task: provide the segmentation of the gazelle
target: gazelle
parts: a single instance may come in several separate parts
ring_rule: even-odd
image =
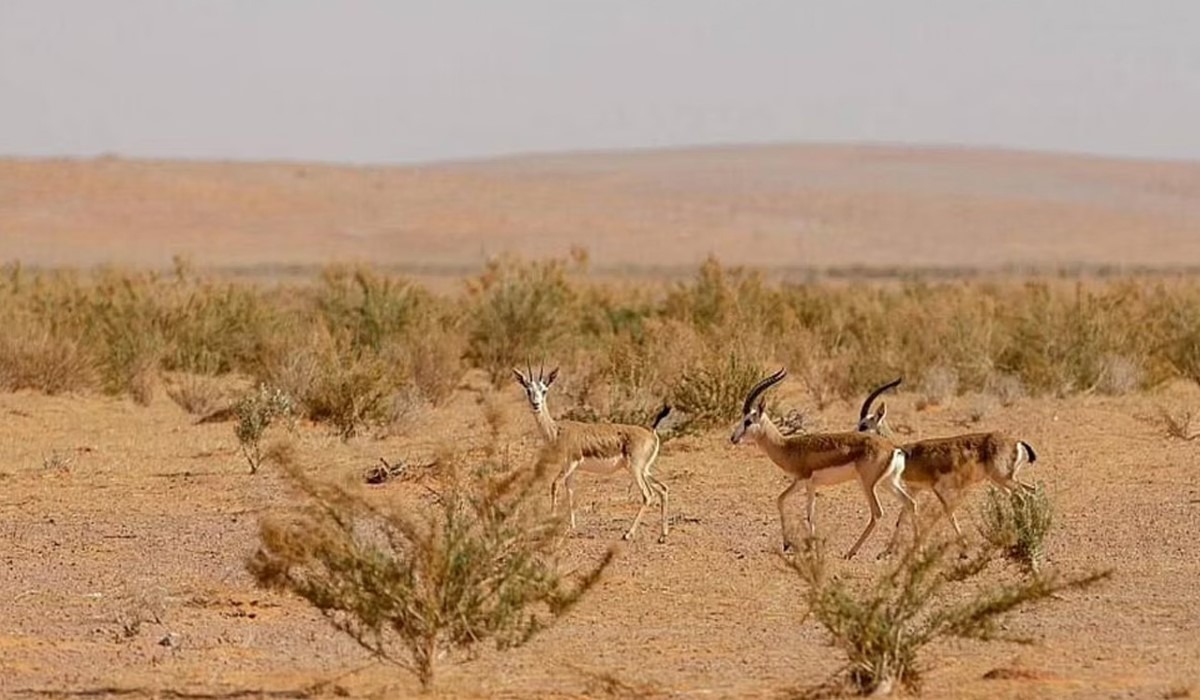
[[[987,479],[1008,492],[1018,490],[1033,492],[1035,487],[1018,479],[1018,472],[1024,465],[1036,463],[1037,455],[1029,443],[1015,439],[1001,432],[985,432],[922,440],[900,445],[906,456],[906,466],[903,477],[904,483],[915,490],[931,489],[941,504],[943,513],[949,517],[960,540],[963,534],[954,512],[960,498],[974,484]],[[881,401],[877,410],[871,411],[872,402],[882,393],[899,385],[902,379],[898,378],[873,390],[861,407],[858,428],[860,432],[890,437],[892,433],[886,421],[886,403]],[[896,525],[897,531],[905,514],[901,513]]]
[[[858,479],[869,506],[870,518],[860,537],[845,555],[847,559],[852,558],[871,533],[882,514],[877,488],[882,484],[899,500],[906,511],[914,509],[914,503],[901,481],[905,468],[905,454],[883,437],[856,432],[796,435],[784,437],[766,413],[764,392],[784,379],[786,368],[759,382],[748,394],[743,405],[742,418],[731,436],[732,443],[737,444],[748,435],[772,461],[793,478],[793,482],[777,499],[785,552],[792,548],[785,512],[786,500],[803,485],[807,489],[806,522],[807,533],[810,538],[816,533],[813,518],[817,487]],[[914,531],[918,525],[913,517]]]
[[[573,482],[577,470],[603,475],[610,475],[622,469],[628,469],[641,493],[642,503],[631,525],[622,538],[628,540],[633,537],[644,514],[655,495],[660,502],[661,525],[660,543],[666,540],[668,533],[668,488],[652,474],[652,468],[659,452],[660,444],[657,428],[672,409],[665,404],[649,427],[611,423],[589,423],[554,419],[547,408],[546,397],[558,374],[557,367],[545,376],[540,369],[536,377],[529,368],[526,375],[514,367],[513,373],[524,390],[545,444],[540,459],[560,463],[562,468],[551,484],[551,508],[556,511],[560,484],[566,488],[570,525],[573,530],[576,525]]]

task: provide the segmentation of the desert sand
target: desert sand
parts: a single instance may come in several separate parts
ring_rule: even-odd
[[[686,268],[711,253],[729,262],[781,267],[895,266],[1200,265],[1200,166],[1016,153],[880,148],[765,147],[532,157],[407,168],[358,168],[300,164],[162,163],[119,160],[0,162],[0,258],[32,265],[167,265],[176,253],[213,268],[311,267],[335,260],[365,260],[454,277],[502,250],[542,256],[586,245],[597,268]],[[297,598],[256,590],[242,563],[255,546],[258,517],[292,498],[270,469],[249,476],[230,423],[201,425],[161,393],[145,408],[122,398],[0,393],[0,697],[291,697],[304,694],[402,698],[418,691],[410,676],[372,661]],[[635,542],[617,543],[638,503],[625,479],[578,479],[579,530],[566,544],[568,556],[593,557],[616,543],[621,554],[597,590],[561,623],[521,649],[444,668],[434,694],[450,697],[771,697],[823,681],[842,664],[820,628],[804,615],[800,581],[780,563],[776,496],[788,484],[781,472],[751,446],[731,446],[725,430],[668,442],[656,470],[671,489],[673,532],[667,544],[655,544],[653,509]],[[980,427],[1008,430],[1035,445],[1040,460],[1024,475],[1046,484],[1058,523],[1048,542],[1047,564],[1068,571],[1114,568],[1113,581],[1010,616],[1007,629],[1034,644],[942,642],[928,650],[924,697],[1183,697],[1200,692],[1200,572],[1197,443],[1169,439],[1156,419],[1158,405],[1181,409],[1200,404],[1200,388],[1177,383],[1147,395],[1026,399],[987,411]],[[423,415],[397,435],[340,441],[321,426],[301,425],[294,437],[306,462],[326,478],[354,481],[381,456],[421,461],[448,439],[471,445],[483,439],[482,379],[472,372],[447,406]],[[963,396],[939,411],[917,411],[914,394],[889,399],[892,420],[922,438],[965,431],[975,399]],[[867,513],[860,493],[845,485],[824,490],[818,502],[817,525],[839,552],[857,537]],[[504,438],[518,458],[531,454],[538,437],[516,385],[503,389]],[[783,405],[805,409],[826,428],[849,428],[857,406],[839,402],[819,412],[794,381],[779,390]],[[854,578],[875,575],[896,507],[885,502],[889,521],[839,573]],[[979,490],[960,516],[973,534]],[[372,489],[417,488],[401,481]]]

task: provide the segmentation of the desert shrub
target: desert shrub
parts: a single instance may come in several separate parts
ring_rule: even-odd
[[[176,377],[167,385],[166,390],[168,397],[189,414],[202,416],[206,416],[221,408],[224,402],[225,390],[216,378],[188,373]]]
[[[577,321],[576,291],[568,279],[565,262],[554,259],[526,262],[511,258],[490,260],[483,273],[468,283],[466,320],[467,340],[465,356],[473,365],[486,371],[495,386],[505,380],[512,366],[524,363],[531,358],[553,355],[562,340],[572,332]]]
[[[926,372],[922,379],[920,387],[921,395],[918,406],[940,406],[945,405],[957,395],[959,390],[959,378],[957,373],[954,369],[944,366],[937,366]]]
[[[57,337],[48,329],[35,324],[9,323],[6,332],[0,336],[0,389],[11,391],[22,389],[34,389],[51,395],[94,388],[96,384],[96,373],[93,360],[77,340],[69,337]]]
[[[1110,570],[1079,575],[1043,574],[983,587],[970,587],[970,580],[988,567],[995,550],[986,549],[976,552],[960,565],[947,556],[951,548],[948,542],[910,550],[884,573],[861,585],[830,574],[823,543],[810,541],[808,547],[787,562],[806,584],[805,597],[809,614],[828,632],[831,644],[846,654],[845,679],[857,694],[888,694],[899,686],[915,692],[920,690],[922,667],[921,652],[927,645],[945,637],[959,637],[986,640],[1002,638],[999,622],[1010,611],[1056,597],[1062,591],[1088,588],[1112,576]]]
[[[293,413],[292,399],[284,392],[260,384],[255,390],[243,396],[235,406],[236,422],[234,428],[242,453],[249,465],[251,474],[256,473],[261,464],[263,455],[261,447],[262,439],[266,431],[276,420],[290,418]]]
[[[350,268],[335,265],[322,271],[315,302],[321,319],[333,335],[348,338],[347,349],[356,353],[370,351],[377,354],[383,351],[385,346],[407,336],[409,330],[430,312],[431,298],[425,290],[410,282],[385,277],[367,268]]]
[[[279,455],[284,478],[300,492],[306,503],[261,521],[261,544],[247,565],[260,586],[294,593],[312,604],[331,624],[375,656],[414,673],[424,688],[433,683],[437,665],[444,655],[490,641],[502,649],[521,645],[571,609],[597,582],[611,560],[612,552],[584,568],[574,584],[562,576],[554,560],[563,525],[536,506],[541,492],[537,470],[512,469],[502,464],[450,464],[453,486],[438,493],[435,504],[419,508],[374,504],[359,492],[310,479],[285,452]]]
[[[686,430],[707,429],[727,424],[741,415],[741,407],[748,393],[761,378],[762,371],[759,365],[748,360],[735,349],[724,352],[715,351],[703,360],[692,365],[670,389],[670,403],[687,416]]]
[[[1163,311],[1164,318],[1161,323],[1164,339],[1161,346],[1161,350],[1166,360],[1177,375],[1200,385],[1200,303],[1193,300],[1179,299],[1173,304],[1168,303]]]
[[[398,385],[392,369],[381,358],[370,356],[353,359],[334,354],[319,356],[312,382],[300,399],[308,417],[312,420],[329,423],[344,441],[359,434],[365,427],[386,423],[391,414],[392,398]]]
[[[283,298],[271,296],[252,286],[241,284],[220,285],[181,278],[163,291],[170,297],[170,304],[164,311],[163,323],[166,347],[162,366],[163,370],[208,375],[218,375],[237,371],[252,374],[258,370],[267,340],[277,333],[287,306]]]
[[[1040,483],[1034,492],[1028,493],[1018,490],[1007,492],[992,486],[983,507],[981,532],[985,539],[1011,559],[1033,573],[1040,571],[1044,556],[1044,543],[1052,525],[1053,519],[1052,507]]]
[[[156,279],[153,275],[140,280],[112,273],[103,278],[87,297],[86,309],[88,328],[88,340],[98,351],[97,362],[103,389],[113,395],[128,394],[144,404],[149,402],[150,376],[158,372],[166,347],[162,326],[162,309],[152,287]]]
[[[462,378],[464,371],[463,356],[466,340],[456,319],[447,315],[442,315],[421,323],[395,351],[400,376],[406,377],[416,389],[419,396],[435,406],[441,405],[448,399]]]

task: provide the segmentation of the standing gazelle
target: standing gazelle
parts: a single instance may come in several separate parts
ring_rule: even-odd
[[[857,478],[862,488],[870,509],[870,519],[860,537],[845,555],[847,559],[852,558],[874,529],[882,513],[877,489],[882,483],[901,503],[904,510],[912,510],[914,505],[902,482],[905,465],[905,454],[883,437],[855,432],[795,435],[784,437],[766,413],[763,393],[786,377],[785,368],[758,383],[749,393],[743,405],[743,415],[730,440],[737,445],[747,434],[773,462],[795,480],[777,499],[786,552],[792,548],[785,513],[786,500],[803,484],[807,490],[806,521],[807,534],[811,538],[816,533],[813,518],[817,487],[836,484]],[[918,525],[913,517],[914,531]]]
[[[556,511],[560,484],[566,488],[570,525],[573,530],[576,525],[573,482],[577,470],[603,475],[610,475],[624,468],[629,470],[641,493],[642,504],[623,539],[631,540],[654,495],[660,502],[661,528],[660,542],[664,542],[668,534],[668,488],[652,474],[652,468],[659,452],[660,444],[657,427],[670,411],[670,406],[664,406],[653,421],[651,427],[610,423],[589,423],[554,419],[547,408],[546,396],[558,373],[557,367],[545,377],[540,369],[536,377],[530,368],[525,374],[514,368],[513,373],[524,390],[545,443],[540,459],[561,464],[561,470],[551,484],[551,508]]]
[[[1022,466],[1036,462],[1037,455],[1028,443],[999,432],[985,432],[922,440],[901,445],[907,457],[903,483],[915,490],[931,490],[939,500],[944,514],[949,517],[960,540],[963,534],[954,512],[959,500],[972,485],[987,479],[1009,493],[1019,489],[1032,493],[1036,488],[1016,478]],[[890,437],[891,431],[886,421],[886,404],[882,402],[875,411],[871,410],[872,403],[882,393],[899,385],[902,379],[897,379],[873,390],[862,405],[858,427],[860,432]],[[901,513],[896,525],[898,531],[905,513]]]

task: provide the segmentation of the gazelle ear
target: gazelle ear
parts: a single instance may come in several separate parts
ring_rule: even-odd
[[[886,406],[886,402],[881,402],[879,406],[874,415],[876,423],[883,421],[886,416],[887,410]]]
[[[760,417],[765,414],[765,397],[759,399],[757,411]]]
[[[559,372],[559,368],[555,367],[548,376],[546,380],[546,386],[548,387],[553,384]]]
[[[519,383],[523,386],[528,386],[528,381],[526,377],[516,368],[512,368],[512,371],[516,378]]]

